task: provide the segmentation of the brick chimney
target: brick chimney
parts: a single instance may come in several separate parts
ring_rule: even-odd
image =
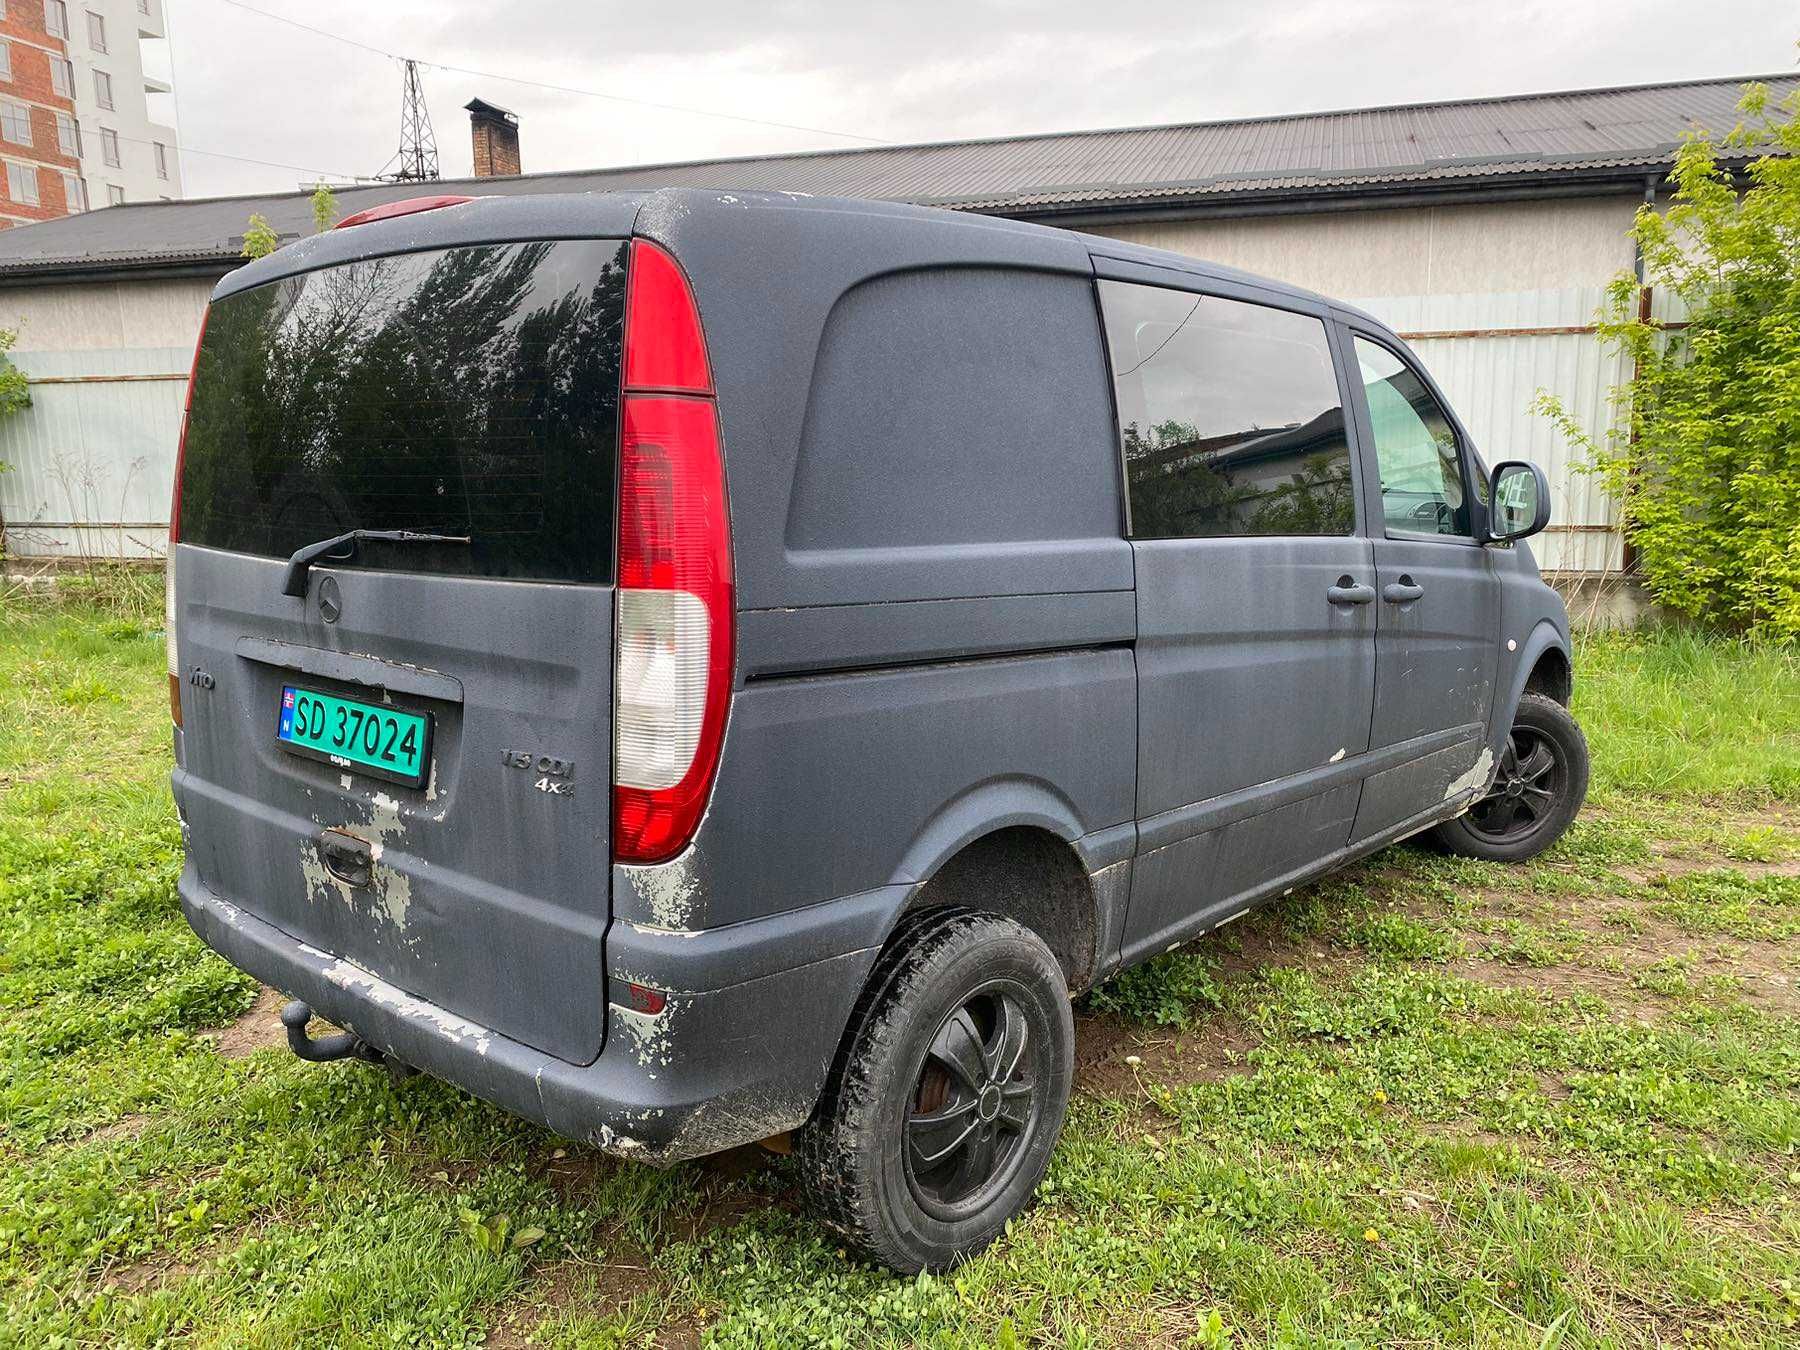
[[[521,174],[517,116],[510,111],[476,98],[464,106],[470,114],[474,174],[478,177],[509,176]]]

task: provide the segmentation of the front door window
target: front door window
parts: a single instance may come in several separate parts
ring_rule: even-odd
[[[1384,521],[1389,532],[1468,537],[1472,532],[1458,442],[1452,424],[1418,373],[1387,348],[1359,337],[1354,343],[1371,423],[1378,463]]]

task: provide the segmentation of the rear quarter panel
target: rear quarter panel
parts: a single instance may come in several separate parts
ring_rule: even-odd
[[[907,208],[786,196],[679,192],[648,197],[637,229],[670,249],[691,277],[714,366],[730,494],[739,613],[738,680],[712,805],[688,855],[662,868],[615,868],[615,917],[654,928],[707,929],[891,887],[889,910],[963,842],[1009,824],[1037,824],[1077,844],[1091,871],[1128,855],[1134,804],[1135,681],[1132,553],[1123,536],[1116,434],[1087,251],[1072,235]]]

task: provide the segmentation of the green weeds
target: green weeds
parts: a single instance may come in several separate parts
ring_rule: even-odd
[[[1131,1069],[1084,1068],[1043,1196],[995,1248],[949,1275],[902,1280],[854,1262],[793,1205],[786,1163],[653,1169],[614,1163],[428,1079],[396,1084],[360,1065],[307,1066],[278,1048],[227,1059],[211,1036],[243,1013],[256,988],[191,937],[173,898],[181,847],[168,800],[162,646],[129,615],[39,608],[0,618],[0,1345],[329,1345],[997,1345],[1790,1344],[1800,1332],[1800,886],[1796,878],[1794,669],[1781,654],[1660,633],[1587,647],[1577,680],[1596,759],[1596,805],[1553,853],[1525,868],[1493,867],[1401,846],[1093,991],[1077,1035]]]

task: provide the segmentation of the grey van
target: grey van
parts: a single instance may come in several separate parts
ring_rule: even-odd
[[[740,191],[421,199],[375,210],[235,271],[214,290],[190,383],[169,566],[174,788],[187,846],[180,901],[205,942],[289,997],[289,1041],[307,1058],[357,1057],[430,1074],[617,1156],[667,1163],[759,1140],[784,1151],[820,1216],[860,1250],[902,1272],[948,1266],[991,1241],[1043,1178],[1071,1091],[1074,995],[1333,868],[1415,833],[1476,858],[1529,859],[1563,833],[1585,795],[1587,749],[1572,717],[1569,624],[1523,541],[1548,523],[1549,485],[1529,463],[1484,465],[1430,376],[1381,322],[1319,296],[1168,253],[1050,228],[902,206]]]

